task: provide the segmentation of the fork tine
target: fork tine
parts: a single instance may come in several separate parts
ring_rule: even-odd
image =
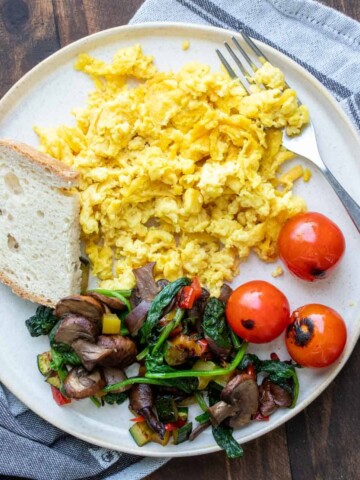
[[[258,68],[257,67],[241,46],[238,41],[235,37],[232,37],[232,39],[234,43],[247,62],[251,67],[254,72],[256,72]]]
[[[224,44],[227,50],[237,65],[248,82],[251,83],[250,80],[251,76],[243,64],[240,60],[227,42],[224,42]]]
[[[245,41],[255,54],[258,58],[261,63],[264,64],[264,63],[269,61],[267,58],[255,44],[251,38],[245,33],[242,31],[240,31],[241,34]]]
[[[247,92],[248,92],[247,88],[245,86],[239,77],[238,77],[233,69],[227,61],[226,59],[220,51],[221,50],[216,49],[216,52],[221,62],[227,71],[229,75],[232,79],[238,79],[239,82],[245,90]]]
[[[266,62],[270,62],[263,52],[257,47],[253,41],[247,34],[242,31],[240,31],[241,34],[248,45],[253,51],[261,63],[263,64]],[[303,105],[298,96],[297,100],[299,105]],[[287,82],[285,82],[285,87],[287,88],[291,88]],[[233,38],[234,42],[235,42],[236,38]]]

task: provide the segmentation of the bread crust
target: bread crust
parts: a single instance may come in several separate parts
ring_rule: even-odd
[[[56,303],[51,301],[45,297],[40,295],[36,295],[22,288],[16,283],[9,278],[4,272],[0,272],[0,281],[11,288],[14,293],[20,297],[31,301],[32,302],[44,305],[51,307],[55,307]]]
[[[8,139],[0,139],[0,148],[7,148],[21,155],[31,162],[46,170],[65,182],[67,187],[77,186],[79,178],[79,172],[73,169],[62,162],[46,154],[39,151],[33,147],[20,142]]]

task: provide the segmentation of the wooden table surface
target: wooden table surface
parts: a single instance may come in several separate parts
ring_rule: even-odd
[[[146,480],[179,480],[187,479],[206,480],[238,479],[247,480],[353,480],[360,479],[360,384],[357,377],[360,367],[360,345],[358,345],[344,369],[326,391],[305,410],[290,421],[264,437],[245,445],[245,455],[243,459],[229,461],[222,452],[183,459],[173,459]],[[143,2],[142,0],[0,0],[0,98],[25,73],[42,60],[60,48],[77,39],[106,28],[126,24]],[[360,21],[360,0],[320,0],[324,4],[330,6]]]

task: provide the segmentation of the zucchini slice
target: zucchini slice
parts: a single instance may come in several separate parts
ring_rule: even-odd
[[[178,410],[175,403],[174,399],[167,397],[159,397],[155,403],[159,421],[163,423],[169,423],[176,422],[179,416],[178,414]]]
[[[183,426],[173,431],[174,446],[175,445],[177,445],[187,440],[188,440],[189,437],[192,431],[192,422],[189,422]]]
[[[184,421],[187,422],[188,418],[188,407],[177,407],[178,413],[178,417],[179,419]]]
[[[138,422],[133,425],[129,430],[129,431],[137,445],[140,447],[145,445],[151,441],[154,434],[154,433],[150,428],[145,421],[143,422]]]
[[[171,434],[169,431],[166,431],[163,439],[161,439],[158,433],[154,432],[153,433],[151,440],[156,443],[158,443],[163,446],[166,446],[170,440]]]
[[[50,350],[41,354],[37,355],[37,365],[39,370],[42,375],[46,377],[50,374],[51,370],[51,361],[52,359]]]
[[[59,373],[52,371],[48,376],[45,381],[51,385],[61,390],[62,384],[61,380],[58,374]]]

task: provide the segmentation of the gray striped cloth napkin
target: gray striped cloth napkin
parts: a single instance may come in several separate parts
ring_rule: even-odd
[[[335,11],[310,0],[147,0],[130,23],[157,21],[173,21],[206,24],[237,30],[242,29],[251,36],[272,46],[286,54],[304,67],[325,85],[341,104],[355,125],[360,129],[360,24]],[[91,445],[72,437],[49,424],[30,411],[0,384],[0,477],[7,480],[12,476],[42,480],[108,479],[115,480],[137,480],[149,474],[165,463],[166,459],[153,459],[124,454]]]

